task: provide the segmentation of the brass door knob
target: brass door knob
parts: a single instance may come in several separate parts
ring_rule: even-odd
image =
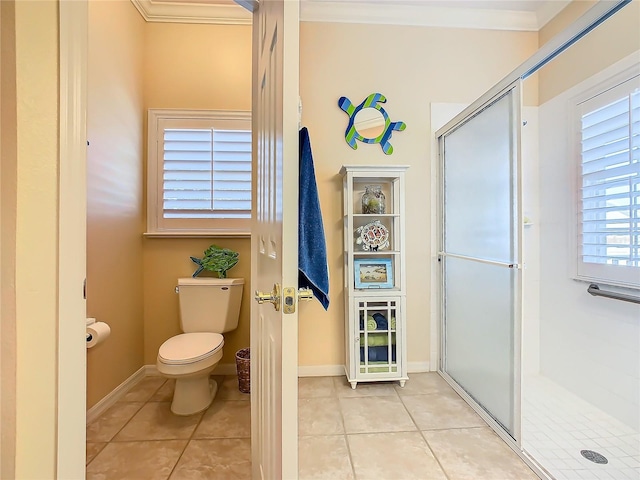
[[[280,294],[280,286],[276,283],[273,288],[272,292],[266,293],[256,290],[254,296],[255,300],[260,304],[267,302],[272,303],[276,311],[280,311],[280,305],[281,301]]]

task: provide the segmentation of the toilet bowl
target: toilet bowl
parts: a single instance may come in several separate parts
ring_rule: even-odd
[[[199,332],[197,333],[186,333],[175,336],[164,342],[159,350],[157,361],[157,370],[164,376],[168,378],[174,378],[176,382],[171,410],[175,415],[189,415],[197,413],[209,407],[217,392],[217,384],[208,377],[222,358],[224,339],[222,335],[215,333]]]
[[[180,316],[180,324],[183,332],[168,339],[159,347],[156,365],[159,374],[176,380],[171,410],[175,415],[191,415],[207,409],[217,394],[217,385],[215,381],[210,380],[210,375],[223,357],[224,338],[222,333],[237,329],[244,280],[237,278],[180,278],[176,290],[179,294]]]

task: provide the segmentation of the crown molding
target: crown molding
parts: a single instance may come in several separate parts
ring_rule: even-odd
[[[300,20],[310,22],[358,23],[367,24],[382,24],[479,29],[529,31],[539,31],[539,25],[536,12],[528,11],[516,11],[470,8],[451,8],[421,4],[399,3],[393,5],[389,2],[370,3],[348,2],[325,0],[301,0]]]
[[[541,1],[537,11],[506,10],[446,7],[408,1],[368,0],[357,1],[331,0],[300,0],[300,20],[306,22],[316,22],[399,25],[525,31],[537,31],[572,1],[570,0]],[[164,0],[130,0],[147,22],[220,24],[227,25],[251,25],[252,13],[238,5],[205,3]],[[255,5],[256,1],[246,2]]]
[[[130,0],[133,4],[147,22],[176,23],[218,24],[223,25],[251,25],[252,21],[252,14],[247,10],[237,5],[221,5],[169,2],[165,1],[161,2],[156,2],[153,0]]]

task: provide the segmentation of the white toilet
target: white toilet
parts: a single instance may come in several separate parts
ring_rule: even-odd
[[[170,338],[160,346],[157,361],[157,369],[163,376],[176,379],[175,389],[171,409],[175,415],[191,415],[206,409],[211,403],[217,391],[217,384],[208,378],[222,357],[224,341],[222,333],[237,329],[244,282],[243,278],[179,278],[176,290],[179,296],[180,323],[183,333]]]

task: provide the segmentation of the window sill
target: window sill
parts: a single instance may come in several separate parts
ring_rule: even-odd
[[[609,287],[620,289],[624,289],[633,292],[640,292],[640,285],[636,284],[632,284],[623,282],[618,282],[607,279],[601,279],[593,277],[575,276],[573,278],[574,281],[583,283],[588,285],[591,284],[596,284],[600,286]]]
[[[251,238],[251,232],[235,232],[213,231],[165,231],[161,232],[143,232],[143,238]]]

